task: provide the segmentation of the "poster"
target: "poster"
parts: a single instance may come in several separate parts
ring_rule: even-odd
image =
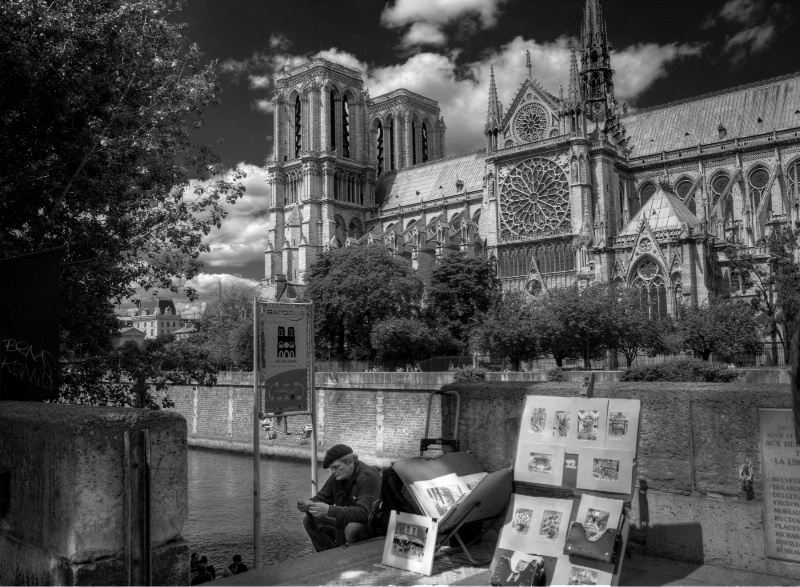
[[[582,524],[588,541],[597,541],[602,537],[607,529],[616,529],[620,526],[623,504],[622,500],[610,499],[584,494],[581,498],[575,521]]]
[[[400,513],[392,511],[390,517],[384,548],[382,564],[427,575],[431,575],[438,529],[436,520],[426,517],[408,513]]]
[[[632,494],[632,471],[635,452],[600,448],[584,448],[579,451],[577,478],[577,488],[621,494]]]
[[[588,585],[611,586],[613,579],[613,565],[591,561],[574,557],[561,556],[558,559],[551,583],[552,586],[571,585]]]
[[[514,480],[519,481],[544,485],[555,486],[562,486],[565,451],[564,446],[546,444],[520,443],[518,447],[514,469]]]
[[[308,393],[311,373],[313,369],[313,360],[310,351],[311,335],[310,328],[311,304],[270,303],[260,304],[261,330],[263,355],[261,369],[264,373],[261,385],[263,392],[264,412],[270,414],[278,414],[286,412],[304,412],[309,410]]]
[[[547,556],[557,556],[563,553],[566,535],[573,506],[572,500],[528,496],[513,494],[498,544],[499,548]]]
[[[572,404],[571,420],[568,432],[567,453],[578,453],[582,447],[604,447],[606,443],[608,399],[591,399],[575,398]]]
[[[416,481],[408,486],[414,496],[422,511],[428,516],[434,518],[441,518],[461,497],[469,492],[468,486],[454,473],[432,479]]]
[[[528,395],[524,406],[520,436],[520,442],[546,443],[566,446],[571,419],[572,399],[568,398],[552,396],[538,396]]]
[[[636,451],[637,445],[641,400],[608,399],[608,417],[606,435],[606,447],[614,449]]]

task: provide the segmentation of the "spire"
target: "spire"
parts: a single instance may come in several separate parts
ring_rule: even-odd
[[[486,125],[485,132],[490,133],[494,131],[499,130],[501,118],[493,68],[493,66],[490,66],[490,84]]]
[[[616,109],[616,102],[614,98],[613,77],[610,60],[611,46],[607,38],[605,21],[603,17],[601,0],[586,0],[584,11],[581,40],[582,45],[580,49],[581,56],[580,83],[579,87],[585,104],[585,110],[594,122],[605,124],[606,120],[613,116]]]
[[[526,49],[526,62],[527,76],[530,80],[532,77],[532,69],[530,55],[530,51]]]
[[[567,98],[568,107],[574,108],[581,103],[580,88],[580,84],[575,46],[571,42],[570,47],[571,57],[569,83]]]
[[[586,0],[584,16],[582,40],[584,48],[590,45],[605,45],[607,42],[606,27],[602,12],[602,5],[600,0]]]

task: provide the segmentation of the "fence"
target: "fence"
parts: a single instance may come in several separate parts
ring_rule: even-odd
[[[327,372],[362,372],[374,370],[386,372],[414,370],[418,367],[420,371],[429,372],[447,371],[453,368],[472,365],[473,359],[471,356],[440,356],[418,361],[400,360],[391,360],[359,361],[315,360],[316,371]]]

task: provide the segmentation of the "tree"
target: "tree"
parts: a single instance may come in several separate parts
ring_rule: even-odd
[[[455,339],[464,343],[468,343],[470,330],[479,324],[481,318],[489,309],[499,294],[500,284],[488,259],[471,257],[461,252],[454,252],[445,256],[431,274],[431,282],[426,291],[429,314],[434,322],[447,328]]]
[[[746,354],[757,354],[762,348],[762,329],[751,306],[740,300],[717,298],[711,297],[708,302],[696,307],[681,307],[678,327],[683,331],[686,346],[707,361],[713,351],[727,357],[734,357]]]
[[[642,307],[638,297],[638,292],[625,288],[613,288],[609,291],[610,313],[608,346],[622,352],[626,359],[627,365],[629,369],[640,351],[652,345],[658,330],[658,323],[650,320],[648,314]]]
[[[252,344],[253,328],[253,300],[256,293],[256,288],[242,285],[235,285],[222,290],[218,299],[209,303],[204,310],[203,317],[198,326],[198,332],[192,337],[197,339],[201,345],[208,349],[210,358],[220,369],[231,368],[252,369],[253,348]]]
[[[87,359],[73,362],[64,377],[59,402],[66,403],[130,407],[174,407],[168,393],[170,385],[215,385],[217,378],[217,369],[211,362],[207,349],[189,340],[176,340],[170,335],[147,340],[140,346],[130,340],[114,352],[104,356],[92,356]]]
[[[217,86],[213,63],[201,68],[199,49],[184,38],[182,28],[168,19],[179,3],[168,0],[74,0],[68,1],[16,0],[0,3],[0,67],[4,77],[0,89],[0,195],[0,255],[9,257],[69,244],[61,275],[62,339],[64,350],[98,354],[110,347],[111,334],[116,328],[110,298],[118,301],[135,293],[135,286],[179,291],[178,278],[191,279],[201,266],[197,256],[207,249],[201,238],[224,219],[223,202],[234,202],[244,191],[237,177],[223,178],[218,175],[218,160],[209,148],[192,142],[191,129],[201,124],[204,109],[216,99]],[[191,288],[181,287],[190,298],[196,294]]]
[[[430,329],[424,322],[415,319],[395,318],[390,318],[374,324],[370,336],[372,347],[375,351],[376,357],[380,359],[397,359],[418,360],[430,357],[435,341]]]
[[[613,334],[613,318],[612,309],[615,303],[613,289],[607,284],[598,283],[580,287],[576,284],[569,287],[550,290],[542,296],[539,305],[537,324],[540,333],[542,348],[551,351],[559,367],[563,358],[573,356],[583,357],[585,370],[591,369],[591,360],[602,356]]]
[[[370,335],[375,324],[390,318],[419,319],[423,289],[422,283],[408,265],[394,258],[385,246],[374,244],[335,249],[323,254],[309,269],[306,275],[307,286],[305,296],[315,304],[315,326],[317,346],[322,349],[329,346],[338,358],[368,359],[374,356]]]
[[[531,304],[525,299],[525,294],[515,291],[511,291],[501,296],[496,298],[489,311],[484,322],[476,328],[473,334],[472,345],[476,350],[488,350],[493,358],[510,360],[514,370],[519,370],[521,361],[535,359],[537,351],[537,340],[533,317],[534,313]]]

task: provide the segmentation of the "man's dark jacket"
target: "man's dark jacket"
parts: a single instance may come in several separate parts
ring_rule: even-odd
[[[343,531],[347,524],[354,522],[366,524],[374,502],[379,499],[381,487],[381,476],[375,469],[368,465],[356,462],[353,473],[348,479],[341,481],[336,481],[333,475],[330,476],[320,491],[310,500],[325,503],[329,505],[328,515],[337,520],[337,528]]]

